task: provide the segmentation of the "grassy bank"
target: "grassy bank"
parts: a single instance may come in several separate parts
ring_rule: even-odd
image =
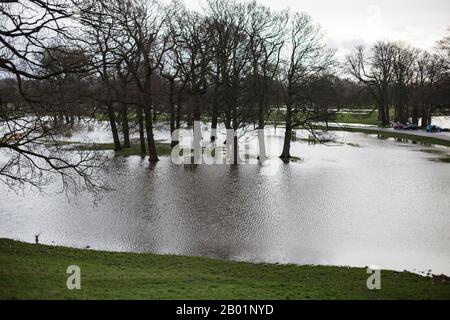
[[[395,138],[406,139],[414,141],[428,144],[432,144],[446,146],[450,146],[450,141],[442,139],[436,138],[431,137],[419,136],[403,131],[390,131],[388,132],[384,131],[380,131],[375,128],[371,128],[363,127],[359,128],[339,127],[334,126],[328,128],[329,131],[339,131],[356,132],[368,134],[376,134],[384,138]],[[327,128],[324,126],[315,126],[316,129],[321,130],[326,130]]]
[[[366,286],[367,272],[362,268],[255,264],[216,260],[205,258],[147,254],[115,253],[28,244],[0,238],[0,299],[7,299],[401,299],[450,299],[450,283],[433,283],[432,279],[405,272],[381,271],[381,290],[368,290]],[[66,270],[69,265],[78,265],[81,269],[81,290],[67,290],[66,285]]]
[[[336,114],[336,118],[334,121],[338,123],[359,124],[373,125],[377,125],[381,122],[378,121],[378,114],[377,110],[372,112],[362,113],[340,113]]]

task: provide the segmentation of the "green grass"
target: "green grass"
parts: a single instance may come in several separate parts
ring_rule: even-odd
[[[442,139],[430,137],[419,136],[407,133],[407,132],[394,131],[390,132],[383,131],[379,131],[375,128],[357,128],[341,127],[337,127],[333,126],[328,128],[329,131],[339,131],[356,132],[368,134],[376,134],[382,137],[387,138],[395,138],[408,139],[413,141],[420,142],[428,144],[432,144],[446,146],[450,146],[450,141]],[[324,126],[315,126],[316,129],[323,130],[328,129]]]
[[[338,123],[356,124],[375,125],[380,125],[380,121],[378,119],[378,110],[368,110],[365,112],[351,112],[351,108],[345,113],[340,112],[336,114],[336,118],[334,121]],[[395,118],[395,109],[390,107],[389,112],[389,119],[392,120]]]
[[[0,299],[450,299],[450,283],[433,283],[432,279],[405,272],[381,271],[381,290],[368,290],[366,286],[367,273],[365,268],[256,264],[208,259],[210,258],[163,255],[105,252],[30,244],[0,238]],[[67,290],[66,285],[67,275],[66,270],[69,265],[78,265],[81,269],[81,290]]]
[[[339,123],[360,124],[373,125],[377,125],[379,124],[378,117],[378,113],[379,112],[376,111],[372,112],[368,112],[367,114],[353,113],[340,113],[336,114],[336,119],[333,121]]]
[[[358,124],[377,125],[379,124],[378,117],[378,113],[376,110],[372,112],[368,111],[365,113],[338,113],[330,115],[329,123],[341,123]],[[266,120],[266,124],[273,124],[276,120],[280,124],[284,124],[285,119],[285,115],[283,112],[279,112],[277,116],[277,110],[274,110],[268,117]]]

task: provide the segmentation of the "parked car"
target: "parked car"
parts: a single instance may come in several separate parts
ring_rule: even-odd
[[[399,122],[394,122],[390,125],[392,125],[392,129],[393,128],[396,130],[401,130],[405,128],[405,125],[404,125]]]
[[[432,133],[439,133],[443,131],[443,129],[435,125],[429,125],[426,127],[426,131]]]
[[[417,130],[419,129],[418,125],[414,124],[409,124],[403,128],[406,130]]]

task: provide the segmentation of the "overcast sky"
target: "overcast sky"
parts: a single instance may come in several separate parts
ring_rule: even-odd
[[[267,5],[276,10],[288,7],[292,10],[303,11],[311,15],[314,21],[321,25],[326,34],[327,43],[331,46],[340,50],[340,55],[344,55],[356,45],[368,45],[378,40],[400,40],[405,41],[416,47],[426,49],[432,49],[437,40],[441,39],[450,25],[450,0],[256,0],[260,3]],[[186,5],[192,9],[201,9],[202,0],[185,0]]]

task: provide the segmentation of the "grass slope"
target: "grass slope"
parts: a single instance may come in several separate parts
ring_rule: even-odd
[[[361,268],[256,264],[218,260],[206,258],[148,254],[114,253],[30,244],[0,238],[0,299],[7,299],[450,299],[450,283],[433,283],[430,278],[424,278],[414,274],[404,272],[382,271],[382,289],[371,291],[366,288],[366,280],[368,276],[365,269]],[[69,265],[78,265],[81,269],[81,290],[67,290],[66,285],[66,270]]]
[[[382,131],[378,131],[376,128],[374,129],[362,127],[362,128],[337,127],[331,127],[327,130],[332,131],[340,131],[355,132],[369,134],[376,134],[382,137],[387,138],[397,138],[406,139],[414,141],[428,144],[432,144],[446,146],[450,146],[450,141],[442,139],[430,137],[419,136],[412,134],[410,134],[406,131],[394,131],[390,132]],[[314,126],[314,128],[321,130],[326,130],[327,128],[324,126]]]
[[[340,113],[336,114],[336,118],[334,121],[338,123],[358,124],[377,125],[381,122],[378,121],[378,112],[374,111],[375,112],[369,112],[360,114],[354,113]]]

